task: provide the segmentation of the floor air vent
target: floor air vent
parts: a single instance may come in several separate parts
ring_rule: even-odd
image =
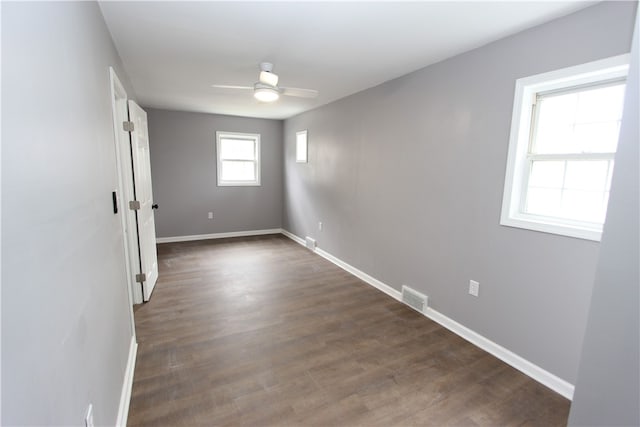
[[[315,251],[316,247],[316,240],[312,238],[307,236],[305,240],[306,246],[306,247],[312,251]]]
[[[427,306],[428,297],[425,295],[413,289],[403,285],[402,288],[402,302],[420,312],[423,313]]]

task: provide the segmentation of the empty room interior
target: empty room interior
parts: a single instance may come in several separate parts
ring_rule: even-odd
[[[440,425],[640,426],[640,235],[639,38],[637,1],[209,2],[19,2],[1,1],[1,425],[82,426],[401,426]]]

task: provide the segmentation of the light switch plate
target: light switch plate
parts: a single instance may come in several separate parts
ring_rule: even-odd
[[[479,295],[479,282],[472,280],[470,280],[469,285],[469,294],[474,295],[472,296],[478,297]]]

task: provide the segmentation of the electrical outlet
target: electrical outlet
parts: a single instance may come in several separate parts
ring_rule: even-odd
[[[94,427],[93,410],[92,404],[89,404],[88,408],[86,412],[85,421],[85,427]]]
[[[213,212],[208,212],[208,219],[213,219]]]
[[[479,295],[479,282],[472,280],[470,280],[469,285],[469,294],[474,295],[472,296],[478,297]]]
[[[322,222],[318,222],[318,230],[321,231],[323,230],[323,224]]]

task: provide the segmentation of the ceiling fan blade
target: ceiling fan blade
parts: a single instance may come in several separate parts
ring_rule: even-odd
[[[318,96],[318,90],[309,89],[293,88],[282,87],[280,92],[284,95],[307,98],[314,98]]]
[[[246,90],[248,89],[253,90],[254,88],[249,86],[245,86],[227,85],[220,85],[214,84],[210,86],[214,88],[229,89],[239,89]]]
[[[261,71],[259,77],[259,82],[274,87],[276,87],[279,79],[278,75],[275,74],[271,72],[265,71]]]

